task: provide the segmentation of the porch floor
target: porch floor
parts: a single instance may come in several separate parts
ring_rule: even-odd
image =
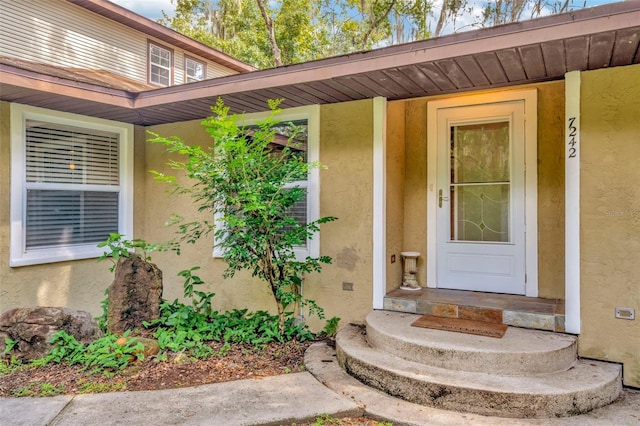
[[[417,291],[412,291],[397,289],[390,292],[384,297],[384,306],[385,310],[431,315],[445,317],[470,319],[504,324],[518,327],[559,332],[565,332],[565,312],[564,299],[550,299],[534,298],[516,295],[477,292],[456,290],[423,288]]]

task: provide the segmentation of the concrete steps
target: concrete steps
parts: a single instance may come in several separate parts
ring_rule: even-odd
[[[366,328],[351,326],[344,328],[336,338],[337,358],[343,369],[363,383],[408,401],[437,408],[495,416],[525,418],[542,418],[575,415],[609,404],[617,398],[621,390],[621,367],[615,364],[576,360],[576,343],[574,337],[532,330],[509,328],[504,338],[500,339],[411,327],[410,325],[419,315],[374,310],[366,319]]]

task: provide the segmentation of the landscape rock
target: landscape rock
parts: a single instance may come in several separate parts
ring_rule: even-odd
[[[0,317],[0,353],[4,352],[5,346],[5,337],[17,342],[8,355],[12,355],[19,359],[28,360],[44,357],[52,348],[50,342],[53,335],[60,331],[65,331],[76,338],[79,342],[86,344],[100,337],[102,333],[97,323],[88,312],[59,307],[21,307],[4,312]]]
[[[140,343],[143,345],[143,349],[139,351],[136,351],[136,353],[141,352],[145,358],[159,354],[160,349],[157,340],[151,338],[139,337],[122,337],[116,340],[116,344],[123,346],[127,344],[130,339],[134,339],[134,343]]]
[[[108,307],[107,328],[110,333],[121,334],[128,330],[142,329],[144,321],[151,321],[159,317],[163,290],[162,279],[162,271],[154,264],[147,261],[135,254],[131,254],[130,257],[121,262],[116,268],[114,280],[108,290]]]

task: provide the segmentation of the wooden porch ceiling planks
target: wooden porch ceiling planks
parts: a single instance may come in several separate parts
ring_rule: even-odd
[[[461,57],[455,59],[455,61],[469,79],[473,87],[477,87],[488,86],[490,83],[487,77],[485,72],[476,60],[473,55],[470,55]]]
[[[442,70],[447,77],[449,81],[453,83],[457,89],[463,89],[470,88],[474,86],[468,77],[463,69],[458,65],[454,59],[444,59],[436,62],[437,67]]]
[[[634,58],[637,52],[640,55],[639,45],[640,41],[640,30],[636,27],[631,29],[626,29],[617,31],[617,35],[614,46],[613,57],[611,61],[611,66],[616,66],[627,65],[634,62]]]
[[[372,97],[376,96],[371,87],[367,86],[366,83],[364,84],[352,75],[350,76],[343,76],[333,79],[338,81],[342,84],[355,88],[357,92],[361,94],[361,97],[355,98],[353,99],[363,99]]]
[[[537,80],[545,78],[548,76],[542,52],[541,46],[539,44],[527,46],[518,49],[523,67],[527,78]]]
[[[211,114],[209,108],[221,96],[234,112],[265,111],[267,99],[286,98],[284,106],[334,103],[382,96],[392,100],[508,86],[563,78],[566,71],[584,70],[640,63],[640,1],[613,4],[511,25],[468,32],[365,52],[360,52],[333,58],[136,93],[112,88],[105,88],[14,67],[9,64],[0,64],[0,99],[91,115],[145,125],[202,118]]]
[[[454,91],[456,87],[447,77],[445,73],[434,63],[424,63],[418,65],[418,68],[434,82],[440,90],[441,92]]]
[[[416,66],[406,66],[399,69],[407,78],[416,84],[423,89],[418,93],[437,93],[441,91],[440,87],[433,82],[429,77]]]
[[[492,85],[498,85],[506,83],[509,81],[501,63],[496,53],[494,52],[485,52],[473,55]]]
[[[541,44],[543,60],[547,75],[551,79],[563,77],[566,72],[566,66],[565,45],[562,40],[547,42]]]
[[[516,48],[512,49],[506,49],[496,52],[496,54],[507,76],[509,82],[521,82],[525,81],[527,77],[524,70],[521,58]]]
[[[613,51],[613,47],[615,39],[615,32],[597,34],[591,37],[591,40],[589,45],[588,60],[588,69],[594,69],[605,68],[610,66],[611,59]]]
[[[566,65],[567,71],[576,71],[588,69],[588,58],[589,38],[585,37],[574,37],[565,41],[565,45]]]
[[[402,87],[406,97],[412,97],[417,94],[424,93],[424,89],[415,83],[413,81],[410,77],[405,74],[398,67],[393,69],[386,70],[380,71],[388,78],[394,81],[394,83],[398,84]]]
[[[367,96],[364,94],[367,90],[363,90],[359,85],[353,84],[347,80],[342,78],[333,78],[324,81],[328,86],[351,97],[351,99],[363,99]]]

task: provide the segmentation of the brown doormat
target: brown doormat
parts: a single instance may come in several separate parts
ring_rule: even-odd
[[[410,325],[417,327],[427,328],[478,335],[499,338],[503,337],[507,329],[507,325],[503,324],[483,322],[479,321],[464,319],[440,317],[429,315],[424,315]]]

